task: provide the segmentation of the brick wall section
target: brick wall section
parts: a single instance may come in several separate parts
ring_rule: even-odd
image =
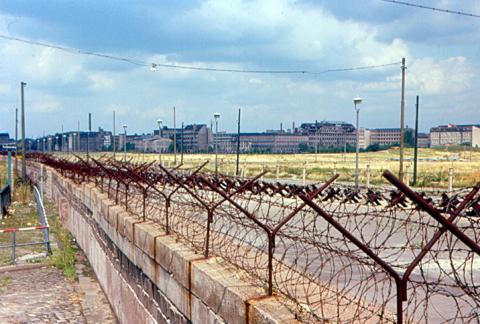
[[[206,259],[200,254],[196,254],[190,247],[180,242],[172,235],[166,235],[160,226],[150,221],[142,222],[140,218],[125,211],[122,207],[118,206],[92,184],[75,184],[70,180],[63,178],[54,170],[46,168],[47,179],[45,193],[58,207],[61,219],[75,237],[79,245],[86,254],[111,305],[121,323],[275,323],[296,323],[295,316],[275,297],[264,297],[265,290],[238,279],[235,270],[227,267],[218,259],[213,257]],[[28,171],[33,179],[37,178],[38,166],[29,162]]]

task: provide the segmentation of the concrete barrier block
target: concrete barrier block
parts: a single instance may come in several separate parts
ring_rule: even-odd
[[[138,266],[148,278],[154,282],[155,282],[156,274],[156,262],[145,253],[138,247],[136,246],[131,246],[134,251],[132,260],[136,266]]]
[[[170,273],[157,264],[156,267],[156,274],[154,282],[158,288],[176,307],[185,317],[190,318],[191,311],[190,306],[190,292],[176,281]]]
[[[203,259],[203,255],[194,253],[192,249],[184,244],[177,241],[174,236],[170,235],[166,236],[161,236],[156,238],[155,258],[156,262],[173,275],[176,280],[186,288],[190,290],[190,262],[199,259]]]
[[[151,258],[155,260],[155,238],[165,234],[159,225],[151,221],[144,222],[135,224],[135,245],[137,246]]]
[[[223,318],[227,323],[247,323],[247,310],[246,302],[251,299],[256,298],[265,294],[263,289],[244,282],[237,276],[237,272],[218,263],[217,258],[210,258],[204,261],[197,261],[192,263],[191,268],[191,292],[195,295],[210,308]]]
[[[125,218],[131,217],[130,214],[124,211],[122,211],[117,214],[117,230],[121,236],[126,236],[125,231]]]
[[[191,311],[191,322],[196,323],[215,324],[226,323],[221,317],[217,315],[203,303],[200,299],[193,295],[191,295],[191,304],[192,302]]]
[[[142,222],[136,217],[130,216],[127,217],[123,217],[124,227],[123,231],[124,235],[130,242],[134,243],[135,241],[135,224]]]
[[[108,206],[107,217],[107,221],[112,228],[116,231],[118,226],[118,213],[119,215],[122,211],[122,208],[119,206],[110,204],[110,203],[105,204]]]
[[[283,304],[275,297],[269,297],[267,298],[254,299],[248,301],[248,313],[249,311],[248,322],[250,323],[261,324],[288,323],[293,324],[302,323],[296,319],[294,314]]]

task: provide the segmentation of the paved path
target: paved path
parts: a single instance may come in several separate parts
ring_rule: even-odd
[[[99,323],[116,323],[102,292],[95,293],[101,297],[96,298],[97,307],[94,311],[88,306],[86,315],[83,307],[85,296],[92,296],[91,288],[88,294],[82,291],[82,282],[78,283],[67,280],[58,269],[50,267],[39,267],[35,268],[28,268],[20,270],[0,271],[0,323]],[[104,315],[99,315],[99,311],[103,312]]]

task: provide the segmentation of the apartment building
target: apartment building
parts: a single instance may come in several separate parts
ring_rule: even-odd
[[[453,145],[466,145],[474,147],[480,147],[480,124],[460,125],[449,124],[447,125],[441,125],[430,129],[430,141],[432,147],[444,146]]]
[[[323,121],[319,122],[315,121],[315,123],[303,123],[298,130],[299,133],[307,135],[309,139],[308,141],[308,145],[314,147],[342,147],[346,145],[356,146],[356,129],[352,124],[338,121]],[[359,147],[364,148],[368,145],[366,139],[366,130],[360,127],[359,134]]]

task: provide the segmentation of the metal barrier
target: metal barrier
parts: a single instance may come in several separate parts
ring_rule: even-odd
[[[323,184],[303,186],[258,181],[264,173],[245,180],[221,175],[215,176],[199,172],[205,164],[193,170],[168,169],[159,165],[122,163],[111,159],[69,161],[44,155],[29,157],[54,168],[62,175],[78,183],[92,182],[111,199],[142,220],[154,221],[205,256],[219,256],[242,270],[239,275],[265,287],[265,295],[281,295],[289,301],[285,304],[304,322],[434,322],[478,322],[480,318],[480,246],[480,185],[437,196],[428,197],[422,193],[415,193],[390,173],[385,171],[384,177],[398,189],[356,191],[351,187],[334,185],[335,176]],[[72,193],[65,190],[61,193],[72,201],[78,198]],[[58,178],[51,179],[54,187],[62,188]]]
[[[44,207],[43,203],[40,197],[40,193],[35,185],[32,185],[32,189],[36,203],[36,207],[40,220],[41,225],[39,226],[28,227],[20,228],[9,228],[1,230],[0,229],[0,233],[11,233],[11,244],[7,245],[1,245],[0,249],[6,249],[10,248],[12,251],[11,256],[11,260],[12,264],[16,264],[17,255],[16,251],[18,247],[41,245],[45,245],[46,256],[51,255],[51,250],[49,236],[49,226]],[[28,232],[31,231],[42,231],[43,235],[43,241],[33,242],[18,243],[17,238],[17,233],[22,232]]]
[[[6,215],[8,212],[8,208],[10,207],[11,203],[11,189],[10,185],[6,185],[0,192],[0,214],[2,217]]]

